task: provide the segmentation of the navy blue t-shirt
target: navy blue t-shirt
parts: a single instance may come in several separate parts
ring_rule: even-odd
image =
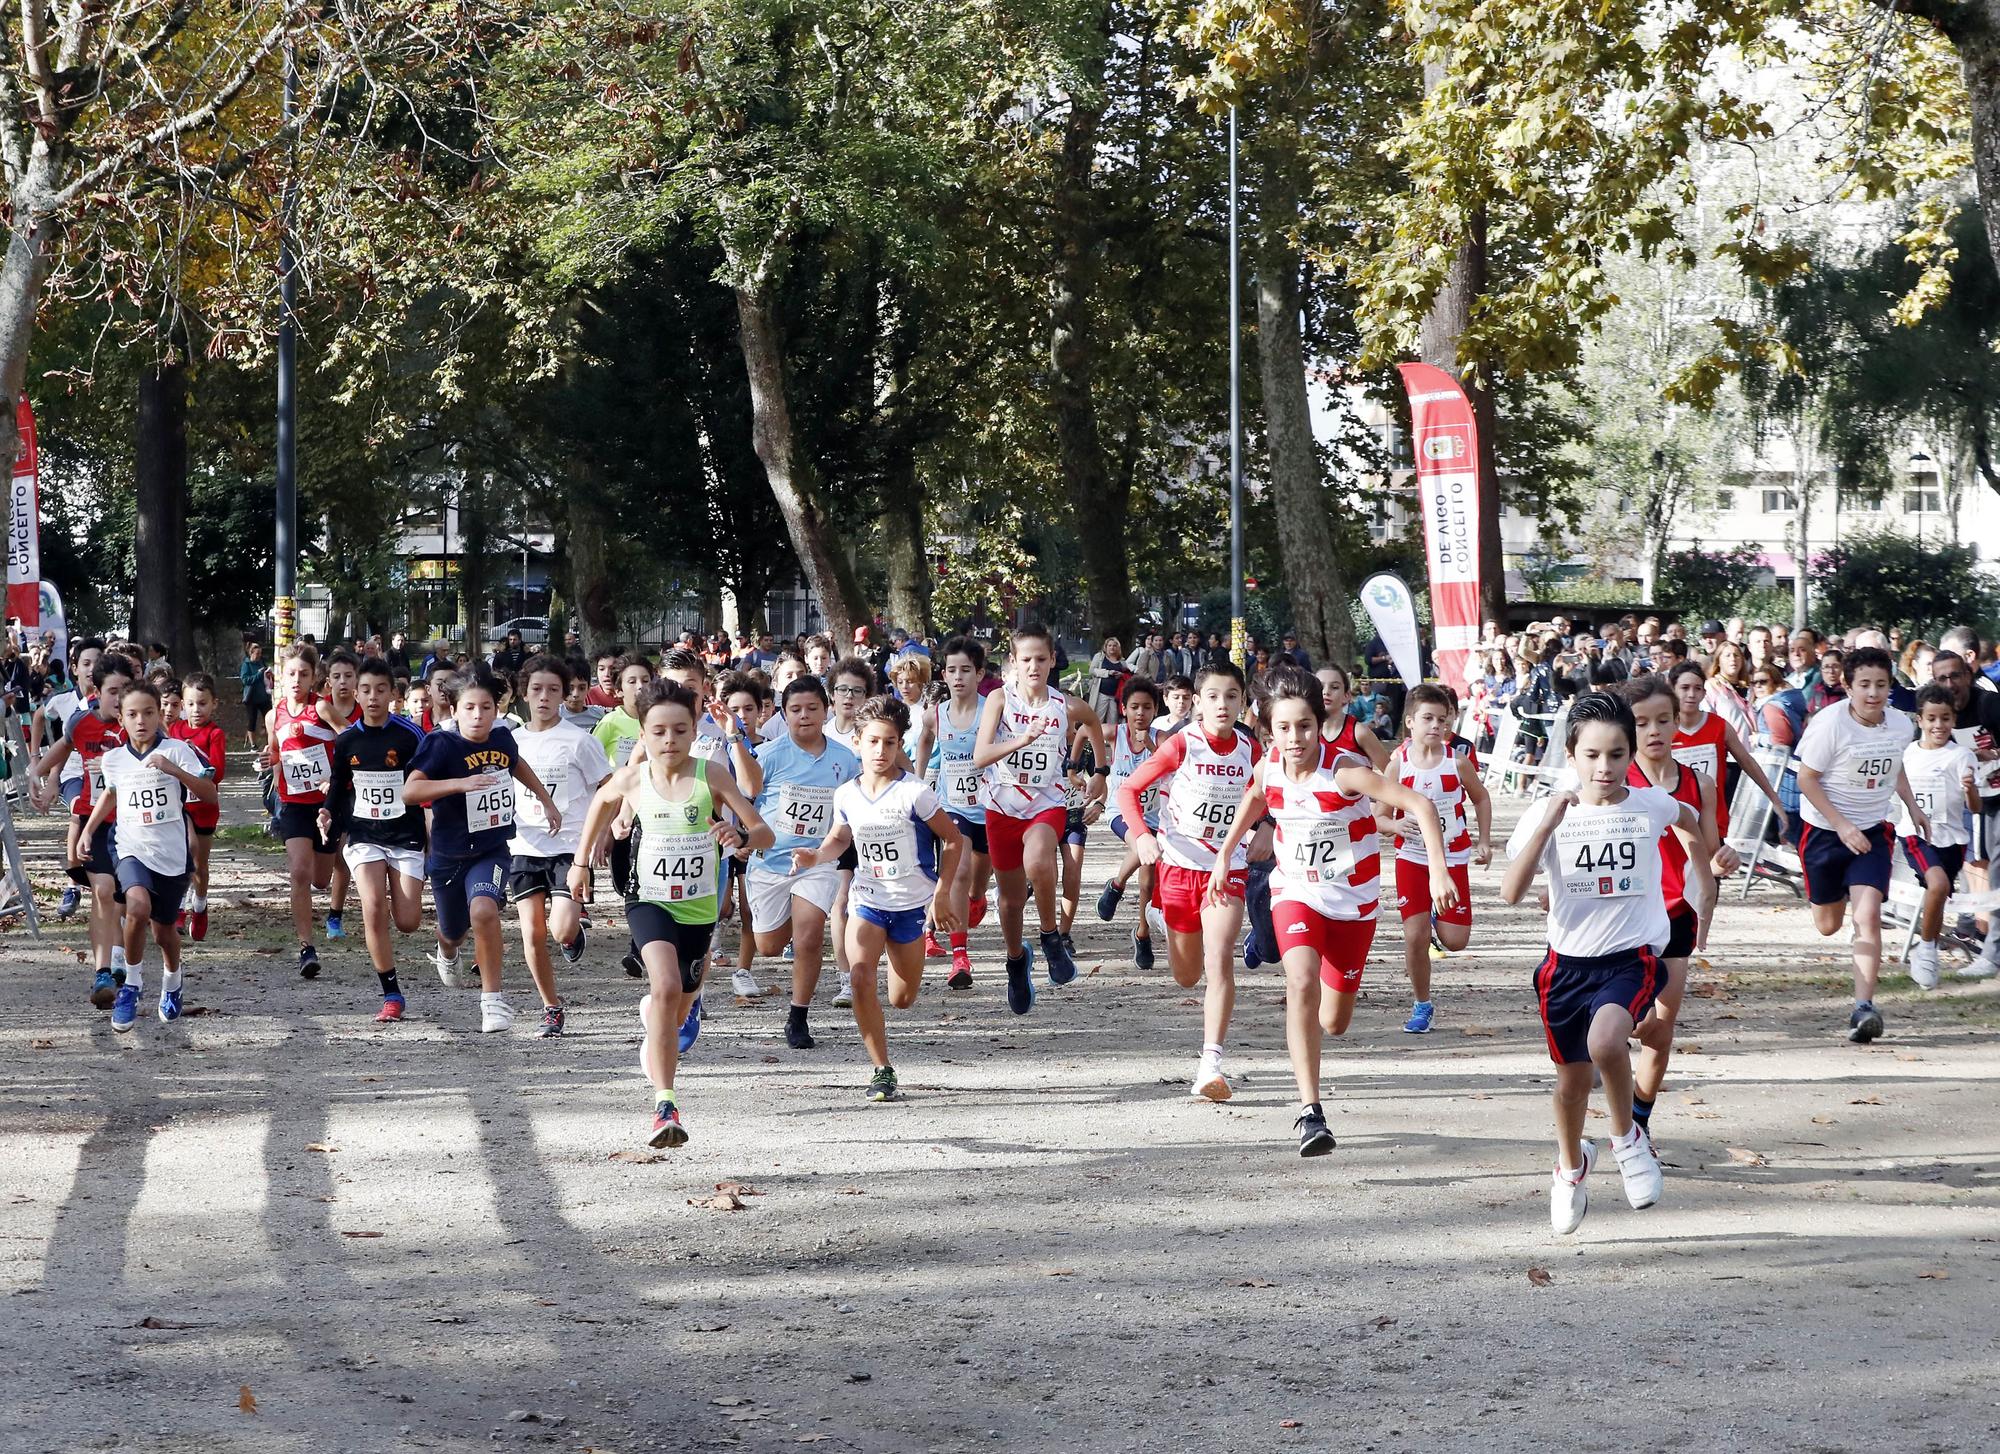
[[[496,773],[505,780],[496,788],[441,797],[432,803],[430,863],[471,860],[506,855],[514,832],[516,786],[510,778],[518,756],[513,734],[504,726],[495,726],[486,742],[476,744],[453,732],[434,732],[425,737],[410,768],[435,781],[450,781]]]

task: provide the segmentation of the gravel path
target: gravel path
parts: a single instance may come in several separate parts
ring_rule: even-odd
[[[79,927],[0,937],[0,980],[14,1009],[0,1035],[0,1350],[12,1373],[5,1450],[283,1451],[553,1449],[1123,1450],[1456,1449],[1992,1450],[1999,1443],[2000,989],[1959,982],[1926,997],[1892,975],[1881,998],[1890,1034],[1865,1050],[1844,1043],[1845,961],[1813,938],[1802,910],[1770,892],[1724,906],[1654,1126],[1669,1172],[1662,1205],[1634,1214],[1605,1170],[1581,1232],[1558,1241],[1546,1226],[1549,1066],[1527,983],[1541,944],[1537,916],[1497,905],[1497,871],[1476,872],[1474,947],[1439,968],[1437,1033],[1403,1037],[1400,962],[1377,952],[1351,1034],[1327,1053],[1334,1155],[1296,1158],[1278,979],[1269,968],[1242,977],[1228,1105],[1185,1099],[1200,1034],[1196,1004],[1160,971],[1140,977],[1090,909],[1110,840],[1092,850],[1078,938],[1086,975],[1017,1021],[1003,1005],[994,930],[975,932],[976,988],[946,993],[940,973],[890,1031],[907,1102],[865,1105],[866,1057],[823,986],[814,1053],[783,1048],[781,1008],[720,997],[680,1080],[693,1142],[677,1154],[638,1151],[649,1108],[636,1065],[636,993],[605,934],[567,979],[572,1032],[560,1041],[476,1034],[476,994],[442,990],[409,952],[410,1022],[378,1032],[373,980],[357,938],[331,950],[317,984],[292,972],[274,853],[242,842],[219,851],[216,928],[189,960],[189,1019],[116,1037],[86,1002]],[[54,886],[60,836],[45,819],[24,829],[39,881]],[[744,1184],[743,1211],[696,1206],[728,1181]],[[516,946],[508,983],[529,1004]]]

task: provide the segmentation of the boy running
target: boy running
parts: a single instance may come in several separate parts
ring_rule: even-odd
[[[425,736],[415,724],[391,713],[397,699],[388,663],[371,657],[358,668],[356,688],[360,720],[343,730],[333,744],[333,771],[320,820],[324,841],[340,841],[343,861],[359,891],[366,947],[383,997],[375,1022],[390,1025],[403,1019],[406,1001],[395,969],[392,930],[408,936],[421,927],[425,837],[423,813],[409,805],[404,790]]]
[[[216,719],[218,692],[214,679],[205,672],[194,672],[183,681],[183,717],[167,730],[171,737],[188,743],[202,758],[219,793],[226,770],[227,737]],[[187,819],[191,832],[192,868],[189,892],[182,918],[194,941],[204,941],[208,926],[207,894],[213,836],[219,823],[219,803],[197,799],[187,803]]]
[[[116,853],[115,879],[124,899],[123,942],[127,970],[110,1011],[113,1031],[131,1030],[143,992],[145,942],[149,925],[162,954],[163,974],[157,1014],[162,1023],[173,1023],[182,1013],[182,982],[177,922],[190,864],[184,807],[190,798],[212,803],[217,795],[206,764],[188,744],[162,736],[160,697],[153,686],[136,682],[122,690],[119,711],[126,741],[106,749],[97,765],[102,784],[71,861],[82,862],[83,848],[101,827],[110,830]]]
[[[1884,1020],[1873,1002],[1882,957],[1881,909],[1888,885],[1894,830],[1889,820],[1892,802],[1901,798],[1915,836],[1926,840],[1932,831],[1926,813],[1914,802],[1902,757],[1916,731],[1905,714],[1887,711],[1894,675],[1887,652],[1864,646],[1846,657],[1849,696],[1810,717],[1795,756],[1804,824],[1799,845],[1808,899],[1818,931],[1826,937],[1838,933],[1851,905],[1853,919],[1854,1005],[1848,1024],[1848,1040],[1865,1044],[1883,1034]]]
[[[1981,808],[1977,761],[1972,750],[1953,736],[1958,712],[1950,690],[1931,682],[1916,693],[1919,739],[1905,748],[1902,761],[1914,804],[1926,817],[1929,831],[1919,832],[1908,807],[1897,804],[1897,830],[1911,868],[1924,881],[1925,893],[1918,924],[1918,940],[1908,956],[1908,969],[1915,984],[1926,990],[1936,987],[1940,977],[1939,939],[1946,902],[1954,889],[1971,841],[1971,826]]]
[[[985,668],[985,650],[976,639],[961,634],[946,641],[942,654],[946,698],[925,712],[916,760],[927,763],[935,752],[938,759],[938,793],[953,826],[970,850],[957,855],[954,872],[946,877],[956,926],[946,935],[952,961],[946,987],[965,990],[973,984],[967,930],[978,925],[985,915],[987,890],[992,874],[982,797],[983,774],[974,765],[982,708],[979,687]]]
[[[47,804],[50,780],[73,755],[83,767],[77,794],[72,803],[73,832],[66,851],[68,864],[82,869],[90,896],[89,934],[95,966],[91,1003],[99,1009],[112,1008],[127,969],[110,824],[103,816],[89,835],[84,830],[105,790],[102,759],[106,752],[125,743],[125,732],[119,712],[123,693],[131,683],[134,668],[126,657],[106,651],[95,660],[91,679],[96,693],[87,708],[74,714],[63,728],[63,740],[43,759],[33,795],[37,804]],[[115,801],[105,812],[115,813]]]
[[[62,738],[69,720],[87,707],[86,693],[91,692],[95,667],[105,648],[101,639],[89,638],[75,646],[71,680],[78,685],[55,694],[35,710],[31,722],[31,762],[39,779],[45,759]],[[71,752],[62,760],[58,784],[62,799],[72,807],[82,790],[85,772],[82,756]],[[88,875],[82,868],[70,867],[71,884],[64,889],[58,907],[58,919],[67,919],[76,911],[83,891],[89,887]],[[65,864],[69,861],[83,817],[72,811],[66,821]],[[53,801],[30,795],[38,810],[46,811]]]
[[[1144,906],[1152,903],[1155,868],[1142,864],[1131,844],[1134,830],[1117,807],[1121,788],[1158,746],[1152,726],[1160,711],[1159,689],[1144,677],[1134,677],[1125,682],[1120,694],[1121,719],[1112,738],[1111,770],[1107,781],[1107,798],[1113,805],[1112,832],[1119,841],[1127,845],[1117,873],[1105,883],[1095,907],[1100,920],[1112,921],[1126,888],[1135,874],[1139,877],[1141,910],[1132,937],[1135,966],[1143,972],[1154,968],[1155,954]],[[1157,832],[1160,789],[1156,784],[1142,796],[1143,828]]]
[[[279,802],[276,826],[285,848],[291,922],[299,943],[298,966],[300,976],[313,980],[321,970],[314,942],[314,892],[330,886],[334,856],[332,847],[321,840],[317,821],[331,777],[331,746],[338,733],[322,713],[320,702],[313,689],[318,661],[316,650],[305,643],[288,648],[280,673],[280,696],[268,712],[265,763],[275,769],[275,787]]]
[[[352,650],[339,647],[328,656],[326,666],[326,692],[319,702],[320,717],[336,735],[360,719],[361,711],[356,694],[361,660]],[[327,939],[332,940],[344,938],[343,914],[350,882],[349,867],[340,852],[340,842],[337,832],[332,839],[322,838],[322,849],[333,857],[328,883],[329,907],[326,923]]]

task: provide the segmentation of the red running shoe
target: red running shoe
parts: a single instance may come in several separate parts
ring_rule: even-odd
[[[190,912],[184,908],[179,911],[175,924],[177,932],[185,934],[188,930],[190,919]]]
[[[976,928],[982,923],[988,912],[988,901],[983,895],[971,901],[968,913],[968,928]]]
[[[198,942],[205,940],[209,924],[209,916],[207,910],[203,909],[194,913],[191,917],[192,939]]]
[[[935,937],[934,931],[927,930],[924,938],[925,954],[927,959],[939,959],[947,957],[949,951]]]
[[[404,999],[398,995],[385,998],[374,1022],[381,1025],[402,1022],[405,1006]]]
[[[676,1104],[669,1101],[658,1101],[651,1134],[647,1143],[654,1148],[670,1148],[684,1145],[688,1139],[688,1134],[680,1120]]]
[[[951,989],[966,989],[972,986],[972,969],[968,952],[962,948],[956,948],[951,951],[951,970],[947,980],[947,987]]]

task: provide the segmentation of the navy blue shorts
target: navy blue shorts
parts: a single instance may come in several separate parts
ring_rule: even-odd
[[[1063,840],[1067,845],[1080,847],[1084,846],[1087,840],[1088,826],[1084,819],[1084,809],[1070,809],[1066,815]]]
[[[986,828],[983,821],[976,821],[958,814],[949,814],[950,820],[970,846],[971,852],[980,856],[988,856],[988,842]]]
[[[851,906],[851,912],[863,920],[884,930],[890,943],[905,944],[921,938],[924,932],[926,913],[923,908],[900,910],[886,910],[856,904]]]
[[[1666,981],[1664,967],[1650,949],[1644,946],[1600,956],[1560,955],[1551,949],[1535,974],[1535,984],[1551,1060],[1561,1065],[1589,1061],[1588,1034],[1597,1011],[1607,1005],[1619,1005],[1637,1022],[1648,1012]]]
[[[189,874],[166,875],[154,871],[134,856],[117,859],[115,876],[122,894],[137,889],[145,890],[150,898],[150,919],[156,924],[173,924],[177,919],[189,882]]]
[[[1948,886],[1955,890],[1967,853],[1967,845],[1937,846],[1912,835],[1907,835],[1902,839],[1904,854],[1913,871],[1922,879],[1932,867],[1940,868],[1946,875]]]
[[[439,936],[446,941],[460,941],[470,929],[472,900],[483,897],[491,900],[497,908],[505,908],[512,859],[504,850],[482,858],[438,861],[429,865],[428,876],[432,890]]]
[[[99,875],[116,878],[117,864],[112,845],[113,824],[110,820],[100,824],[92,835],[86,847],[84,870],[88,875]]]
[[[1890,878],[1893,828],[1885,822],[1868,829],[1869,851],[1859,855],[1852,853],[1832,830],[1802,823],[1799,850],[1804,872],[1807,900],[1814,905],[1844,903],[1853,887],[1870,887],[1886,894]]]
[[[278,838],[288,841],[297,838],[306,838],[310,840],[315,853],[330,854],[338,851],[342,842],[342,834],[334,830],[326,840],[321,838],[318,825],[318,816],[325,804],[313,803],[285,802],[281,800],[275,818]]]
[[[1679,910],[1671,910],[1669,914],[1670,929],[1669,940],[1660,958],[1667,959],[1686,959],[1692,955],[1696,942],[1699,925],[1698,914],[1684,904]]]

